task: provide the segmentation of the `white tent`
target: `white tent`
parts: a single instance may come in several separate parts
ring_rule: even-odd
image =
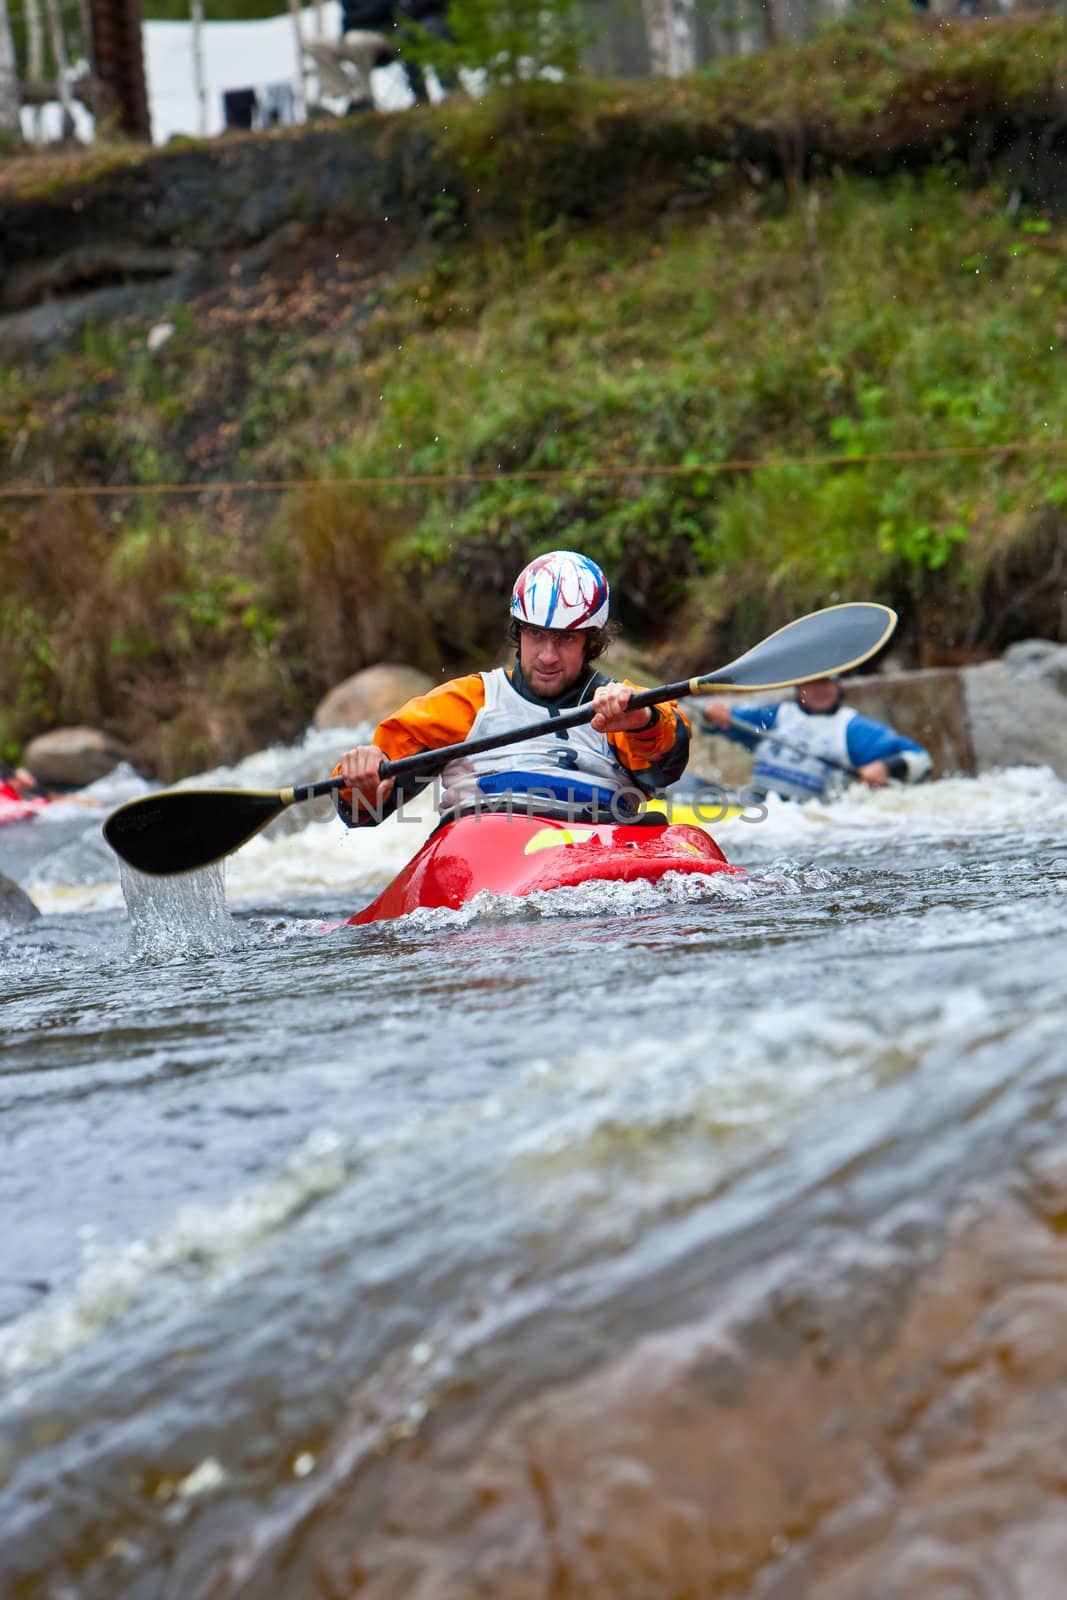
[[[293,106],[300,106],[304,87],[292,16],[287,12],[268,19],[239,22],[204,22],[200,34],[204,91],[203,126],[194,55],[194,31],[191,22],[147,21],[141,24],[146,82],[153,141],[160,145],[175,135],[217,135],[225,127],[224,96],[227,91],[254,90],[260,102],[269,96],[280,111],[291,97]],[[401,110],[413,100],[401,65],[394,63],[371,73],[375,101],[382,110]],[[340,0],[324,0],[321,10],[313,6],[300,11],[300,27],[304,41],[339,39]],[[41,133],[46,140],[60,137],[62,111],[56,102],[43,107]],[[92,136],[93,122],[88,112],[76,102],[74,107],[77,136],[85,141]],[[335,112],[344,112],[345,103],[319,93],[311,61],[311,97]],[[22,108],[23,132],[28,137],[34,136],[33,109]]]

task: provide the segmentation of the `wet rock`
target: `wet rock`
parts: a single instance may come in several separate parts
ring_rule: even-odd
[[[24,764],[43,787],[81,788],[107,775],[121,762],[128,759],[129,753],[121,743],[102,730],[81,726],[74,726],[55,730],[37,737],[26,746],[23,755]]]
[[[762,1600],[1025,1600],[1062,1593],[1067,1527],[1062,1511],[1067,1465],[1060,1418],[1067,1399],[1067,1350],[1062,1341],[1067,1254],[1063,1239],[1018,1201],[999,1198],[959,1209],[935,1265],[926,1250],[854,1255],[795,1281],[681,1327],[643,1337],[617,1359],[483,1421],[439,1411],[424,1437],[398,1439],[368,1482],[354,1482],[317,1516],[302,1554],[316,1574],[315,1593],[383,1600],[402,1593],[426,1600],[635,1600],[650,1596],[727,1594]],[[872,1338],[857,1340],[852,1290],[883,1304]],[[782,1316],[799,1298],[804,1316]]]
[[[1045,681],[1020,677],[1012,668],[998,661],[961,669],[977,771],[1013,765],[1048,765],[1061,777],[1067,778],[1067,724],[1061,695]]]
[[[1060,645],[1055,641],[1037,638],[1015,641],[1003,651],[1002,660],[1007,666],[1025,675],[1034,669],[1039,668],[1046,659],[1061,649]]]
[[[844,680],[848,703],[860,713],[887,724],[923,745],[933,758],[933,777],[972,772],[976,770],[973,736],[960,674],[956,669],[934,668],[887,677],[877,674]]]
[[[354,728],[366,722],[373,726],[411,697],[425,693],[434,686],[434,680],[416,668],[401,664],[379,663],[356,673],[331,689],[318,705],[312,722],[316,729]]]
[[[0,873],[0,930],[25,925],[39,918],[41,913],[34,903],[16,883],[4,875]]]
[[[1067,646],[1057,646],[1054,650],[1043,655],[1036,667],[1035,675],[1042,682],[1053,688],[1061,695],[1067,695]]]

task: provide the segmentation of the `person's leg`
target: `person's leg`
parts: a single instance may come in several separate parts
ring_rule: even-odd
[[[416,103],[427,103],[430,97],[424,72],[418,64],[402,57],[402,64]],[[433,16],[420,19],[419,24],[426,32],[450,43],[452,37],[444,16]],[[454,70],[442,69],[435,60],[433,64],[435,75],[443,89],[449,90],[458,86],[458,76]]]
[[[445,15],[426,17],[423,23],[428,32],[439,38],[442,42],[450,44],[454,41]],[[443,68],[434,62],[434,70],[442,89],[451,90],[457,87],[459,83],[458,75],[455,69]]]
[[[401,57],[402,66],[416,104],[424,104],[429,102],[430,98],[425,76],[420,66],[411,60]]]

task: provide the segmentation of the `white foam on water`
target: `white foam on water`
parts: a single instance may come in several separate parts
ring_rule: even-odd
[[[124,900],[120,879],[120,863],[101,838],[101,826],[111,810],[128,801],[159,790],[161,785],[148,783],[127,766],[122,766],[80,793],[100,805],[100,811],[78,812],[89,817],[83,838],[46,858],[32,871],[27,886],[40,910],[53,914],[109,911],[122,908]],[[272,898],[271,883],[276,881],[299,891],[328,885],[332,868],[345,888],[344,866],[336,847],[348,830],[330,812],[330,821],[303,847],[292,842],[331,806],[328,799],[288,807],[274,825],[227,861],[228,882],[236,871],[236,899]],[[348,729],[309,730],[295,745],[268,747],[231,766],[220,766],[184,779],[176,788],[270,790],[323,779],[346,750],[371,736],[368,724]],[[399,844],[389,857],[399,865],[407,858]],[[422,838],[416,826],[404,830],[414,839],[411,854]],[[384,883],[396,868],[386,864],[378,873]],[[69,825],[75,808],[64,803],[65,820]],[[253,865],[245,866],[243,857],[251,849]],[[38,820],[47,818],[56,807],[49,807]],[[324,863],[317,858],[323,845]]]
[[[93,1260],[91,1239],[85,1243],[86,1262],[74,1286],[0,1329],[0,1374],[8,1378],[53,1367],[135,1306],[152,1286],[194,1265],[205,1278],[240,1264],[310,1204],[343,1188],[360,1165],[360,1152],[330,1129],[311,1133],[277,1173],[221,1206],[191,1205],[179,1211],[171,1227],[151,1239],[134,1241],[115,1254]]]
[[[468,928],[472,923],[563,918],[633,918],[683,905],[718,903],[725,905],[741,903],[765,887],[764,881],[745,874],[718,873],[711,874],[667,873],[658,882],[593,880],[578,886],[539,891],[523,896],[480,891],[460,908],[419,908],[398,919],[406,929],[436,933],[449,928]]]
[[[274,745],[253,753],[232,765],[221,765],[182,780],[180,788],[228,788],[271,789],[319,780],[326,777],[343,754],[357,744],[368,742],[374,730],[365,723],[349,728],[307,729],[301,739],[290,745]]]
[[[229,898],[233,904],[277,903],[280,898],[324,891],[331,895],[383,887],[412,857],[438,822],[428,792],[405,807],[402,820],[394,815],[375,827],[348,829],[336,816],[313,822],[299,832],[282,836],[258,835],[227,861],[226,879]]]
[[[706,827],[713,836],[723,835],[727,857],[743,866],[774,859],[782,890],[811,886],[787,864],[791,855],[807,859],[815,852],[864,848],[878,841],[913,843],[1000,834],[1040,841],[1067,834],[1067,785],[1049,767],[1015,767],[909,787],[900,785],[874,792],[857,784],[832,803],[791,804],[770,796],[761,822],[738,819]],[[289,807],[277,821],[226,860],[227,895],[234,905],[276,904],[284,896],[366,894],[385,885],[414,854],[436,824],[430,787],[404,808],[403,820],[392,817],[375,828],[347,830],[323,801]],[[95,818],[79,851],[71,847],[41,864],[25,885],[39,908],[48,913],[112,910],[123,905],[116,861],[99,841]],[[299,745],[266,749],[231,767],[221,767],[187,780],[181,787],[270,789],[321,778],[351,744],[369,735],[366,729],[311,731]],[[547,915],[628,914],[625,894],[581,910],[582,890],[560,892],[572,898],[542,907],[534,897],[523,914],[535,907]],[[130,797],[129,788],[144,784],[127,770],[120,770],[92,788],[111,805]],[[705,894],[689,880],[690,888],[667,887],[675,902]],[[486,914],[481,901],[474,914]]]
[[[812,844],[847,843],[858,835],[888,839],[954,839],[994,833],[1046,837],[1067,832],[1067,784],[1047,766],[994,769],[973,777],[952,777],[914,786],[899,784],[876,791],[856,783],[832,802],[790,803],[772,795],[764,803],[768,814],[761,822],[735,823],[730,834],[730,848],[744,859],[755,849],[811,848]]]
[[[27,891],[42,912],[51,915],[78,915],[83,913],[104,912],[121,909],[125,904],[120,883],[117,878],[114,883],[45,885],[33,883]]]
[[[710,1149],[785,1137],[796,1119],[829,1098],[857,1097],[915,1067],[950,1038],[963,1056],[1017,1021],[1001,1017],[977,988],[960,988],[933,1004],[929,997],[902,1004],[892,1037],[873,1025],[865,1007],[829,1009],[825,999],[731,1011],[717,1006],[708,1022],[681,1027],[668,1046],[658,1033],[530,1061],[523,1071],[524,1092],[538,1104],[510,1145],[509,1156],[519,1166],[589,1174],[602,1166],[650,1164],[649,1179],[677,1191],[678,1167],[661,1161],[664,1145],[691,1151],[695,1180],[704,1183],[715,1174]]]

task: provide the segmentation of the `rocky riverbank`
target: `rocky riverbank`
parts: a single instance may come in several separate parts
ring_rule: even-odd
[[[618,1600],[624,1596],[744,1596],[751,1600],[964,1600],[1032,1600],[1057,1594],[1067,1547],[1063,1518],[1063,1450],[1056,1415],[1067,1399],[1067,1361],[1058,1332],[1067,1294],[1067,1262],[1058,1236],[1067,1201],[1067,1177],[1061,1157],[1035,1162],[1028,1191],[1009,1200],[991,1194],[953,1210],[936,1256],[916,1214],[886,1218],[867,1248],[830,1256],[821,1271],[765,1270],[730,1288],[725,1308],[636,1341],[622,1357],[578,1380],[511,1407],[492,1425],[447,1402],[414,1443],[394,1442],[385,1464],[364,1474],[329,1511],[330,1533],[307,1535],[297,1571],[315,1573],[315,1593],[387,1600],[402,1592],[428,1600],[546,1600]]]

